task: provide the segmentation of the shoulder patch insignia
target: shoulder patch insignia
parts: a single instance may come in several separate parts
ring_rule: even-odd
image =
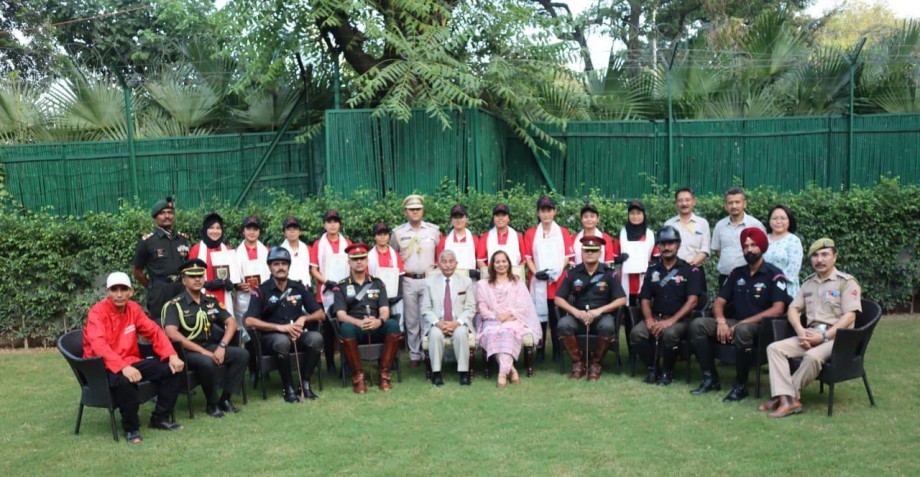
[[[189,235],[183,232],[179,232],[178,235],[183,238],[187,240],[189,239]]]
[[[775,275],[772,280],[772,281],[776,281],[780,280],[785,281],[786,279],[785,275],[781,273],[776,275]]]
[[[150,238],[153,234],[151,233],[147,233],[142,236],[141,240],[146,240]]]

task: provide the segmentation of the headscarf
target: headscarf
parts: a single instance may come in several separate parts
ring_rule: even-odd
[[[223,227],[224,229],[224,220],[217,212],[210,212],[204,217],[201,232],[201,239],[208,248],[217,248],[224,239]],[[216,241],[209,238],[207,232],[210,227],[215,223],[219,223],[222,228],[222,233],[220,238]]]
[[[641,202],[636,200],[629,203],[628,208],[628,212],[635,208],[643,212],[643,221],[637,225],[631,223],[627,215],[626,223],[624,228],[626,232],[628,241],[639,241],[645,236],[648,228],[647,221],[647,215],[644,206]]]

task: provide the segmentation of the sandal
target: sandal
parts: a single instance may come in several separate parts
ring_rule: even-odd
[[[144,440],[139,432],[140,431],[133,431],[131,432],[126,432],[125,437],[125,441],[130,444],[139,444]]]

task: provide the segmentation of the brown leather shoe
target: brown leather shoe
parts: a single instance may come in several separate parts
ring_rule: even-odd
[[[366,386],[357,341],[356,339],[342,339],[343,347],[345,358],[352,370],[353,391],[357,394],[366,394]]]
[[[558,339],[563,344],[573,363],[570,379],[577,380],[582,378],[585,374],[585,364],[582,359],[582,354],[579,348],[575,336],[563,336]]]
[[[769,417],[774,418],[780,418],[795,414],[801,413],[803,411],[803,407],[801,403],[798,399],[787,396],[783,396],[782,402],[778,408],[773,412],[769,414]]]
[[[765,402],[759,405],[758,410],[763,412],[776,410],[779,406],[781,401],[780,396],[776,396]]]
[[[384,350],[381,358],[380,371],[380,381],[379,386],[382,391],[387,392],[392,390],[390,370],[395,358],[398,348],[400,339],[399,335],[392,334],[386,336],[384,343]]]

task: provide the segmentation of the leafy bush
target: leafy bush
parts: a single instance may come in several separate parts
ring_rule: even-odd
[[[32,213],[0,199],[0,229],[3,233],[0,247],[0,341],[17,344],[26,337],[34,344],[50,344],[62,331],[81,326],[89,306],[103,297],[104,277],[113,270],[128,271],[137,239],[155,227],[148,213],[149,204],[123,204],[118,214],[94,213],[80,217],[56,216],[51,209]],[[828,235],[837,242],[840,254],[839,269],[855,274],[863,286],[864,295],[880,302],[888,309],[907,303],[920,287],[920,259],[915,242],[920,233],[920,213],[917,199],[920,187],[900,184],[896,179],[888,179],[871,188],[860,188],[844,193],[813,187],[800,192],[780,192],[763,188],[748,191],[748,212],[765,222],[768,211],[777,202],[788,206],[798,215],[798,234],[806,248],[815,239]],[[344,218],[343,233],[353,240],[371,242],[371,224],[382,220],[394,226],[404,221],[401,209],[402,198],[390,194],[380,200],[368,192],[359,192],[347,198],[328,190],[323,196],[299,200],[282,193],[273,193],[271,207],[250,206],[241,210],[219,204],[214,208],[224,216],[227,226],[226,235],[231,245],[238,245],[241,219],[248,214],[258,214],[267,225],[262,235],[263,244],[276,245],[282,241],[281,222],[290,214],[302,219],[304,242],[311,242],[323,233],[321,215],[328,208],[336,208]],[[471,229],[480,234],[490,226],[492,206],[501,201],[508,204],[512,212],[512,227],[522,232],[536,223],[535,205],[538,195],[517,186],[496,194],[472,192],[466,195],[445,181],[438,190],[426,196],[426,219],[448,231],[450,206],[459,202],[469,206]],[[596,204],[602,216],[601,228],[614,236],[626,220],[625,202],[589,194],[578,198],[558,198],[558,222],[574,232],[580,229],[579,211],[586,198]],[[676,213],[671,195],[644,197],[650,225],[656,228]],[[182,197],[177,198],[177,227],[197,243],[205,209],[189,210],[182,208]],[[707,218],[711,225],[725,215],[722,196],[697,197],[697,213]],[[711,292],[715,290],[715,266],[709,266]],[[134,297],[143,304],[145,297],[142,288]],[[807,261],[803,266],[803,278],[811,272]]]

